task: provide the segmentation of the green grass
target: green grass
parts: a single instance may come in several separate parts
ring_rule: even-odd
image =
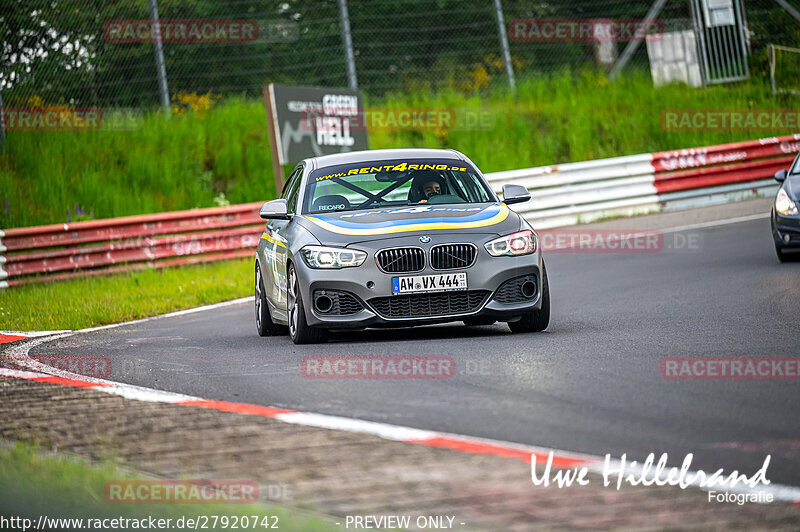
[[[52,330],[77,329],[136,319],[236,298],[252,294],[253,260],[241,259],[158,270],[149,270],[49,283],[26,285],[0,290],[0,330]]]
[[[9,215],[0,204],[0,228],[67,221],[67,212],[77,205],[96,218],[209,206],[224,199],[233,203],[266,200],[275,197],[263,102],[231,98],[221,101],[204,114],[189,112],[168,119],[157,113],[143,117],[138,130],[79,132],[9,132],[5,154],[0,156],[0,202],[8,198]],[[588,71],[519,79],[516,98],[502,87],[471,95],[452,91],[390,94],[383,98],[368,98],[368,107],[442,107],[488,111],[493,119],[491,127],[442,131],[375,131],[370,134],[370,147],[447,147],[461,150],[486,172],[698,146],[786,134],[795,131],[757,131],[669,132],[661,128],[661,110],[689,108],[735,109],[795,108],[797,101],[790,96],[773,96],[766,80],[755,77],[747,82],[696,89],[677,84],[654,89],[648,72],[633,71],[612,84],[600,73]]]
[[[214,198],[223,193],[232,204],[275,197],[266,127],[266,117],[262,102],[234,100],[223,103],[204,115],[191,112],[168,119],[157,113],[144,116],[138,123],[138,129],[127,131],[77,131],[15,132],[8,134],[6,153],[0,157],[0,189],[8,196],[10,216],[0,220],[1,227],[21,226],[67,221],[67,211],[78,205],[89,215],[99,218],[200,207],[215,206]]]
[[[109,504],[104,499],[104,487],[106,482],[124,480],[141,480],[129,473],[122,472],[112,464],[92,465],[78,459],[51,456],[37,453],[34,447],[27,444],[17,443],[11,448],[0,448],[0,509],[0,515],[7,517],[16,516],[32,519],[35,524],[41,514],[53,518],[90,518],[95,519],[152,517],[176,520],[183,516],[194,518],[198,516],[258,516],[259,524],[264,516],[277,516],[278,529],[288,531],[331,531],[337,529],[320,518],[303,515],[284,508],[259,504],[161,504],[157,505],[137,504]],[[270,518],[269,523],[274,523],[274,519]]]

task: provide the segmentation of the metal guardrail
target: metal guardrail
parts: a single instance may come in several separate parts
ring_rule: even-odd
[[[515,206],[538,230],[596,220],[603,217],[682,209],[771,194],[778,188],[772,177],[777,170],[786,169],[800,150],[800,134],[691,149],[636,155],[486,174],[490,183],[498,193],[504,183],[516,183],[528,187],[533,201]],[[72,223],[0,230],[0,287],[149,268],[160,268],[184,264],[251,256],[264,227],[258,213],[261,202],[225,207],[200,209]]]
[[[636,155],[486,174],[490,183],[498,194],[505,183],[521,184],[530,190],[533,201],[514,207],[537,227],[543,229],[593,221],[610,216],[627,215],[695,207],[773,194],[778,188],[772,177],[776,171],[787,168],[800,150],[800,134],[690,149]]]
[[[10,229],[0,232],[0,287],[8,287],[27,283],[66,279],[74,277],[135,270],[150,267],[160,268],[184,264],[250,256],[257,244],[264,225],[258,214],[261,203],[249,203],[234,206],[181,211],[72,223]]]

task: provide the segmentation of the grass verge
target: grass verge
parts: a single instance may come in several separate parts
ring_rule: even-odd
[[[151,516],[156,519],[172,519],[173,526],[180,517],[196,519],[200,516],[208,516],[210,525],[212,516],[226,516],[230,525],[236,517],[249,519],[249,527],[242,526],[244,521],[238,527],[264,529],[261,525],[263,518],[269,516],[267,523],[277,525],[278,530],[330,532],[336,528],[319,517],[303,516],[284,508],[259,504],[112,504],[105,501],[104,488],[107,482],[125,480],[141,480],[129,473],[120,472],[111,462],[96,467],[78,459],[51,456],[37,453],[34,447],[28,444],[18,443],[9,448],[0,448],[0,514],[6,518],[15,517],[31,519],[30,529],[36,526],[40,515],[54,519],[142,519]],[[44,529],[82,529],[74,523],[60,525],[52,523]],[[141,528],[136,526],[112,527],[110,520],[103,530]],[[252,527],[253,517],[257,517],[260,526]]]
[[[250,258],[156,270],[144,270],[128,273],[14,287],[0,291],[0,330],[50,330],[77,329],[136,319],[241,297],[252,294],[253,262]]]

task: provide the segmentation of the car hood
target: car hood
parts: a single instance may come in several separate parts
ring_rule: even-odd
[[[800,175],[791,175],[784,181],[783,188],[787,194],[792,200],[796,201],[800,200]]]
[[[299,220],[300,224],[309,231],[323,244],[343,246],[360,242],[411,236],[415,234],[434,235],[446,233],[451,234],[476,234],[501,236],[521,229],[521,221],[519,215],[500,202],[463,205],[417,205],[325,214],[313,214],[303,215]]]

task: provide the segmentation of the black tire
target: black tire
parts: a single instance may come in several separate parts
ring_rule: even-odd
[[[308,324],[306,319],[304,306],[294,266],[290,264],[288,270],[287,281],[289,325],[289,334],[292,340],[296,344],[311,344],[323,342],[327,340],[328,330],[319,328],[311,328]]]
[[[786,257],[781,248],[776,244],[775,243],[775,248],[776,254],[778,259],[781,263],[786,261]]]
[[[258,334],[263,337],[270,336],[278,336],[288,334],[288,327],[274,323],[271,318],[264,288],[263,281],[258,263],[256,261],[255,270],[255,301],[256,323]]]
[[[535,310],[522,316],[521,319],[515,322],[509,322],[508,325],[512,333],[536,332],[540,332],[546,329],[549,323],[550,315],[549,284],[547,276],[546,267],[543,261],[542,276],[543,280],[542,289],[542,302],[540,310]]]

